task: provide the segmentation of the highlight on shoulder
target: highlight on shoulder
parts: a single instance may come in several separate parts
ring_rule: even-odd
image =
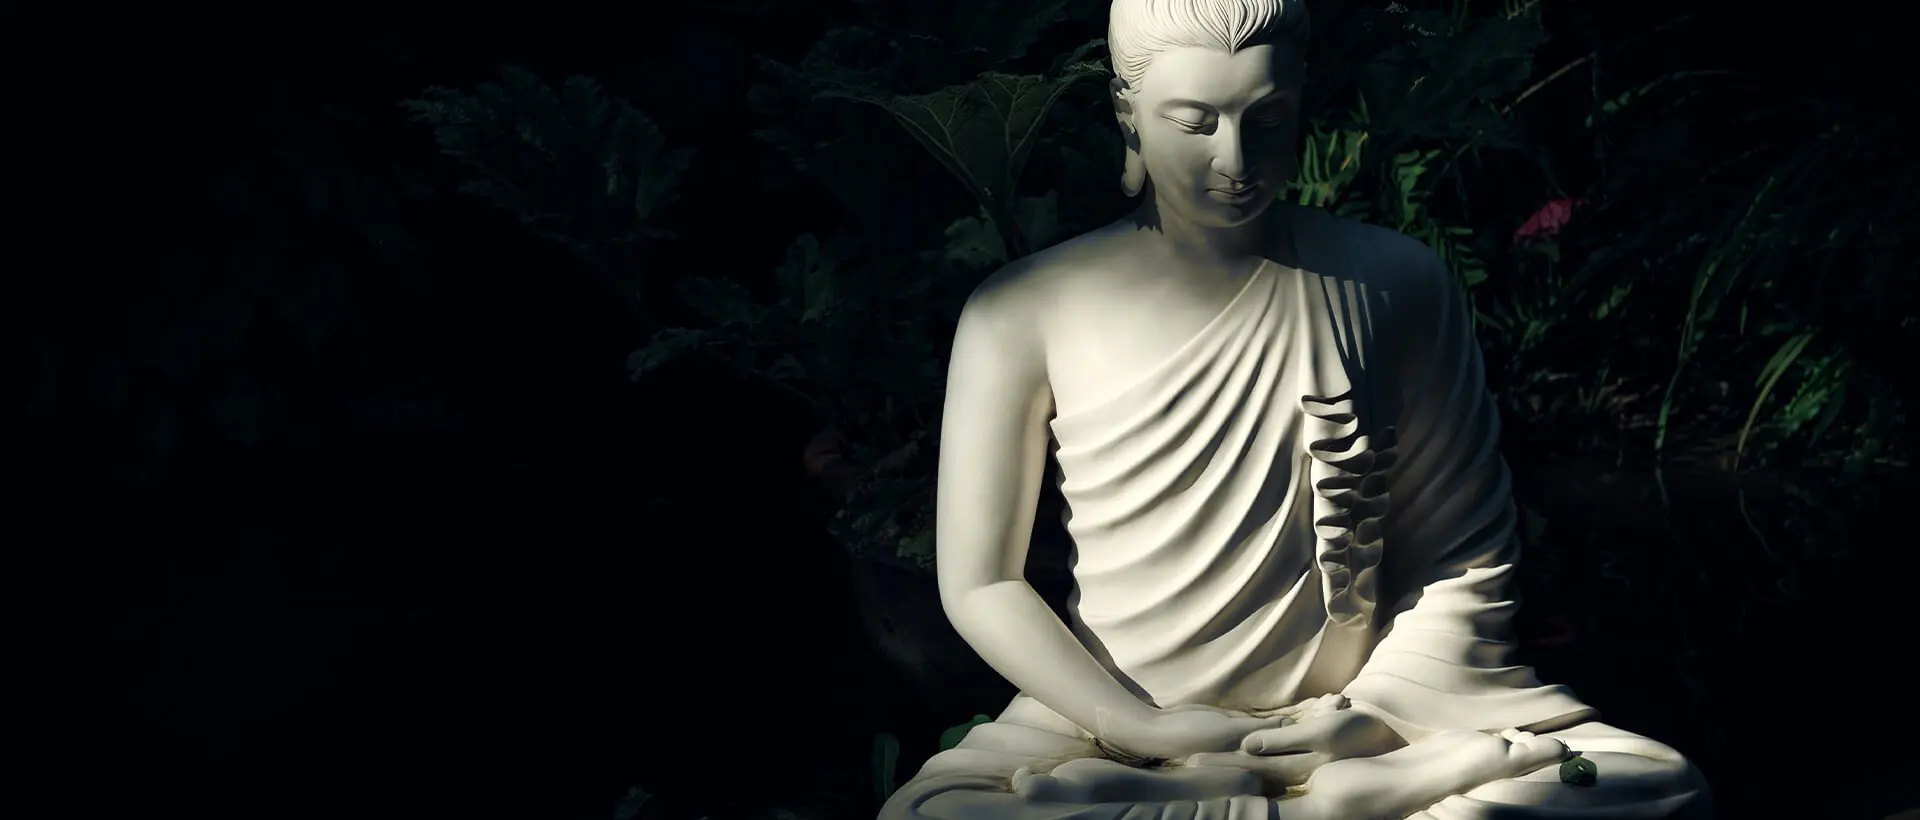
[[[1044,318],[1043,311],[1068,299],[1076,281],[1088,275],[1097,275],[1108,266],[1115,251],[1113,238],[1108,229],[1099,229],[1067,240],[1010,262],[981,282],[969,297],[963,316],[973,315],[976,321],[1020,321],[1038,325]]]

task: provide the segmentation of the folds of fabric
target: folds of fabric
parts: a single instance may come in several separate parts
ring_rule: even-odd
[[[1541,685],[1531,668],[1517,664],[1511,621],[1518,607],[1516,577],[1519,553],[1509,475],[1500,450],[1498,412],[1488,391],[1466,301],[1432,251],[1405,237],[1326,219],[1322,243],[1365,243],[1365,247],[1323,247],[1326,258],[1347,260],[1341,278],[1325,278],[1319,293],[1338,325],[1330,333],[1345,364],[1319,366],[1324,394],[1302,399],[1319,428],[1315,446],[1316,486],[1327,509],[1317,522],[1341,555],[1341,571],[1369,576],[1351,584],[1353,603],[1332,609],[1336,623],[1362,621],[1378,640],[1343,694],[1375,711],[1409,739],[1443,730],[1520,728],[1545,731],[1575,724],[1595,714],[1565,687]],[[1371,321],[1382,309],[1391,321]]]
[[[1068,527],[1075,544],[1073,626],[1098,659],[1161,706],[1192,703],[1255,709],[1288,705],[1311,667],[1322,625],[1323,590],[1311,568],[1316,539],[1307,517],[1312,502],[1300,461],[1297,353],[1305,345],[1295,297],[1298,272],[1267,265],[1253,273],[1239,295],[1204,329],[1165,361],[1103,402],[1054,419],[1062,491],[1071,512]]]
[[[1421,820],[1479,820],[1497,817],[1662,817],[1711,810],[1699,773],[1668,746],[1604,725],[1566,687],[1545,685],[1515,658],[1516,569],[1519,553],[1508,472],[1499,450],[1499,416],[1488,394],[1465,300],[1433,253],[1414,239],[1303,210],[1292,226],[1301,248],[1297,267],[1264,265],[1216,319],[1165,361],[1099,403],[1053,420],[1075,554],[1072,625],[1090,651],[1118,677],[1161,706],[1189,703],[1258,710],[1337,690],[1414,741],[1440,731],[1520,728],[1553,734],[1598,761],[1603,773],[1594,789],[1560,784],[1551,771],[1492,783],[1442,800],[1417,816]],[[881,817],[921,820],[1236,820],[1285,816],[1286,802],[1227,792],[1204,799],[1060,806],[1028,800],[1011,787],[1016,774],[1096,756],[1086,732],[1024,695],[994,722],[975,728],[961,747],[936,755],[888,804]]]

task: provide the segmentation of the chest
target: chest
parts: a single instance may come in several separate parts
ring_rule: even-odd
[[[1108,287],[1059,302],[1048,324],[1048,370],[1057,410],[1064,415],[1098,404],[1146,378],[1181,355],[1186,348],[1247,299],[1257,298],[1251,277],[1213,277],[1212,281],[1142,276],[1111,283]]]

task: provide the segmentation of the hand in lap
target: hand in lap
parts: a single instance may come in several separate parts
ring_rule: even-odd
[[[1159,802],[1208,799],[1224,795],[1259,794],[1261,786],[1259,777],[1247,771],[1221,767],[1196,768],[1174,763],[1202,751],[1226,752],[1244,744],[1247,738],[1263,730],[1283,727],[1290,721],[1279,709],[1262,715],[1192,704],[1159,709],[1150,723],[1120,737],[1100,740],[1107,756],[1070,760],[1050,769],[1023,768],[1012,777],[1013,791],[1035,802],[1081,805],[1114,802]]]
[[[1292,717],[1288,725],[1253,731],[1242,742],[1240,752],[1200,753],[1184,759],[1187,766],[1199,768],[1225,768],[1251,772],[1259,776],[1269,790],[1301,785],[1322,765],[1341,759],[1377,756],[1405,746],[1404,738],[1368,711],[1354,710],[1345,698],[1335,693],[1274,712]]]
[[[1021,770],[1013,776],[1013,791],[1037,802],[1078,804],[1196,800],[1242,794],[1280,795],[1287,787],[1302,785],[1319,766],[1335,760],[1379,755],[1405,745],[1397,733],[1369,713],[1351,709],[1348,700],[1335,694],[1276,709],[1245,712],[1194,705],[1165,708],[1159,728],[1167,736],[1149,744],[1155,751],[1196,742],[1196,738],[1218,734],[1215,730],[1231,726],[1250,730],[1235,742],[1207,741],[1220,750],[1190,754],[1160,766],[1133,766],[1113,759],[1089,758],[1068,761],[1049,771]]]

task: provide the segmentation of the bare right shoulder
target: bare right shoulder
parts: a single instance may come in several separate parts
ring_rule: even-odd
[[[1115,257],[1122,252],[1122,237],[1115,237],[1113,228],[1103,228],[1084,234],[1009,263],[982,282],[970,296],[960,318],[960,333],[967,334],[970,329],[992,334],[999,343],[1045,359],[1046,328],[1057,323],[1062,312],[1081,302],[1090,280],[1113,265]]]

